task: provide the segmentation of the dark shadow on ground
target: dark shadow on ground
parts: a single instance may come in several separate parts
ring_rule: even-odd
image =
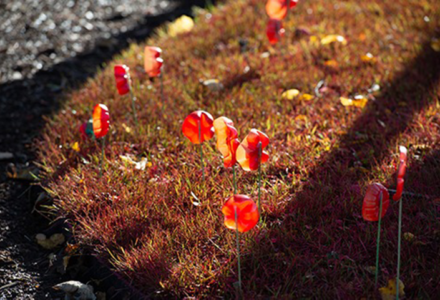
[[[277,282],[290,282],[295,295],[311,296],[326,293],[344,299],[360,296],[373,277],[362,267],[374,265],[375,246],[374,238],[367,238],[367,233],[374,236],[375,224],[368,224],[362,220],[361,213],[363,193],[358,187],[385,157],[397,154],[398,149],[394,149],[395,141],[408,127],[414,116],[437,99],[436,89],[440,83],[440,53],[434,52],[426,42],[419,55],[405,67],[404,71],[382,87],[382,94],[374,101],[370,101],[364,112],[340,140],[340,145],[323,158],[305,180],[306,184],[289,203],[286,210],[265,216],[279,226],[262,231],[263,237],[252,247],[252,257],[245,264],[252,264],[252,273],[262,277],[261,282],[271,282],[268,278],[278,276]],[[406,246],[402,250],[402,279],[407,287],[406,291],[409,298],[430,297],[435,298],[440,292],[435,273],[430,272],[431,266],[439,264],[440,240],[434,238],[440,229],[438,215],[433,214],[434,206],[432,200],[418,199],[405,202],[404,230],[411,231],[422,239],[431,239],[428,244],[419,248]],[[422,158],[408,169],[406,188],[410,190],[418,185],[416,191],[440,197],[440,165],[437,152]],[[383,282],[395,274],[397,227],[397,205],[393,205],[384,224],[385,235],[383,248]],[[411,280],[414,276],[426,276],[426,286],[414,286]],[[298,235],[286,240],[285,231],[291,232],[298,227]],[[260,261],[269,251],[279,253],[269,260]],[[341,271],[347,286],[341,287]],[[278,287],[268,287],[274,290]]]
[[[130,43],[144,41],[156,27],[181,15],[191,15],[193,6],[204,6],[216,1],[192,0],[172,0],[174,7],[171,11],[161,15],[146,18],[134,28],[100,43],[91,51],[66,60],[54,66],[47,70],[36,73],[32,78],[10,82],[0,86],[0,152],[10,152],[14,154],[14,158],[10,160],[0,160],[0,223],[2,230],[0,237],[0,249],[8,249],[10,257],[15,264],[20,266],[24,276],[21,281],[13,282],[8,295],[12,297],[19,297],[25,295],[31,295],[41,299],[59,298],[60,294],[53,291],[51,287],[63,280],[70,279],[66,275],[62,277],[49,271],[48,261],[47,257],[51,251],[45,251],[38,247],[34,241],[34,235],[44,230],[48,225],[48,220],[36,214],[31,215],[32,205],[41,190],[29,187],[29,183],[23,182],[13,182],[7,179],[6,172],[6,167],[8,163],[23,164],[32,161],[34,155],[33,150],[29,148],[34,138],[38,136],[45,123],[45,119],[58,111],[64,102],[64,95],[73,89],[77,88],[95,75],[97,71],[115,56],[128,47]],[[8,269],[9,263],[4,262],[0,251],[0,267]],[[117,287],[119,294],[112,299],[122,298],[121,293],[121,287]],[[96,269],[95,261],[88,264]],[[10,271],[18,276],[18,271]],[[133,299],[139,299],[139,296],[133,296]]]

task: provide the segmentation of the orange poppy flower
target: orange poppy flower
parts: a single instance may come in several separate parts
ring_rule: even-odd
[[[233,230],[237,230],[237,225],[238,223],[238,232],[245,232],[251,230],[258,223],[259,219],[259,213],[256,205],[254,201],[249,197],[245,195],[234,195],[228,199],[225,203],[222,208],[222,212],[225,216],[224,223],[226,227]],[[237,214],[237,224],[236,225],[235,218],[235,211]]]
[[[163,64],[163,60],[160,56],[162,51],[160,47],[154,47],[146,46],[144,52],[144,68],[149,77],[156,77],[160,75],[161,73],[161,68]]]
[[[210,113],[203,111],[199,110],[193,112],[186,117],[182,125],[182,131],[185,136],[194,144],[199,144],[209,140],[213,137],[214,133],[213,122],[213,118]],[[199,138],[199,125],[200,127],[201,140]]]
[[[397,183],[396,192],[393,196],[393,201],[398,201],[401,197],[403,192],[404,184],[404,178],[406,171],[407,154],[407,150],[405,146],[400,146],[399,151],[400,149],[400,163],[397,172]]]
[[[237,131],[235,127],[233,127],[233,122],[229,119],[225,117],[220,117],[214,120],[213,124],[217,138],[217,149],[220,151],[224,158],[224,164],[225,168],[232,167],[236,162],[236,150],[240,143],[238,139],[238,135]]]
[[[97,104],[94,108],[93,113],[93,130],[96,138],[101,138],[105,136],[108,132],[109,128],[110,120],[108,109],[106,105],[101,104]]]
[[[130,90],[129,75],[129,68],[125,65],[115,65],[114,68],[114,74],[116,82],[116,85],[119,95],[123,95],[127,94]]]
[[[374,183],[367,188],[366,194],[363,201],[362,214],[364,220],[369,221],[379,221],[380,201],[380,194],[382,194],[382,211],[381,218],[383,218],[386,213],[389,206],[389,195],[388,191],[382,184],[378,183]]]
[[[289,8],[292,8],[296,6],[297,2],[297,0],[268,0],[266,4],[266,11],[268,15],[271,19],[281,20],[285,18],[287,14]]]
[[[266,31],[267,36],[270,43],[272,45],[276,44],[284,34],[285,31],[280,20],[273,19],[269,19],[267,26]]]
[[[258,146],[261,142],[261,163],[265,163],[269,157],[268,153],[262,150],[269,144],[269,139],[266,134],[260,131],[255,129],[251,129],[250,133],[246,137],[241,143],[238,147],[236,151],[236,158],[238,162],[245,171],[257,170],[260,164],[259,159],[259,151]]]

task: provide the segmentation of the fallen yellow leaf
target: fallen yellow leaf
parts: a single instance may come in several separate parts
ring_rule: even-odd
[[[380,288],[379,287],[379,291],[383,300],[394,300],[396,297],[396,280],[391,278],[388,282],[388,286]],[[399,279],[399,297],[404,297],[405,293],[404,292],[404,286],[403,282]]]
[[[182,33],[190,32],[193,28],[194,27],[194,23],[193,19],[187,16],[183,15],[183,16],[177,19],[173,22],[168,25],[168,34],[172,37],[176,36]]]
[[[75,151],[77,152],[81,152],[80,151],[79,143],[77,142],[75,142],[72,146],[71,148]]]
[[[366,54],[361,56],[361,60],[366,63],[372,63],[376,62],[376,58],[370,53],[366,53]]]
[[[338,67],[338,62],[336,60],[332,59],[333,60],[328,60],[324,62],[324,65],[329,67],[336,68]]]
[[[127,133],[131,133],[131,128],[124,123],[122,123],[122,126]]]
[[[342,105],[347,106],[353,106],[357,107],[364,108],[368,102],[368,99],[361,95],[358,95],[353,99],[342,97],[340,97],[340,101]]]
[[[331,34],[333,35],[328,35],[321,39],[321,45],[327,45],[332,43],[337,42],[341,43],[342,45],[346,45],[347,43],[346,39],[343,36],[339,35]]]
[[[315,45],[313,46],[317,46],[319,45],[319,41],[317,36],[312,35],[312,36],[309,37],[309,40],[310,44]]]
[[[300,93],[300,91],[296,89],[290,89],[283,92],[281,96],[286,99],[291,100],[298,96]]]
[[[303,115],[299,115],[295,117],[295,121],[300,121],[298,120],[306,121],[308,120],[307,116]]]
[[[432,49],[437,52],[440,52],[440,39],[436,38],[434,38],[432,39],[430,44]]]
[[[309,101],[313,99],[314,97],[313,95],[305,93],[306,94],[302,94],[299,98],[301,100],[305,101]]]

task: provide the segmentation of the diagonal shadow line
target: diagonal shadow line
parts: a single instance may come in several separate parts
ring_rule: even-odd
[[[306,194],[310,204],[310,192],[315,189],[314,185],[331,186],[332,192],[339,196],[343,194],[342,188],[347,185],[340,183],[334,187],[335,175],[344,177],[346,170],[362,162],[363,169],[370,170],[378,161],[382,161],[384,157],[395,151],[388,148],[393,144],[400,134],[404,132],[415,115],[435,100],[439,95],[434,94],[435,88],[440,82],[440,54],[433,51],[430,47],[428,42],[425,42],[419,55],[407,65],[404,71],[400,74],[386,87],[375,101],[368,104],[364,112],[353,124],[345,135],[341,137],[339,147],[324,157],[317,167],[309,173],[309,180],[310,184],[305,186],[303,191],[296,197],[301,200]],[[356,183],[365,177],[366,172],[349,173],[351,184]],[[322,196],[322,190],[315,190],[315,196]]]
[[[77,88],[87,80],[95,75],[97,71],[115,56],[129,47],[130,43],[143,41],[150,36],[154,29],[164,23],[184,14],[192,16],[192,7],[197,6],[204,7],[216,2],[203,0],[172,0],[173,4],[173,9],[160,15],[145,17],[140,24],[128,31],[114,36],[98,44],[90,51],[83,53],[54,65],[48,69],[39,71],[29,79],[17,80],[0,85],[0,124],[4,124],[0,129],[0,146],[14,143],[25,134],[35,136],[42,128],[44,124],[43,116],[49,116],[61,108],[64,96],[69,90]]]
[[[309,257],[319,257],[327,255],[331,251],[346,251],[350,252],[359,250],[355,236],[344,236],[343,232],[331,231],[336,230],[335,223],[336,218],[345,222],[351,223],[354,217],[353,210],[358,210],[360,215],[361,201],[355,209],[349,199],[353,193],[352,188],[365,178],[369,171],[387,156],[395,152],[391,147],[402,133],[406,130],[416,114],[439,98],[438,89],[440,82],[440,53],[436,53],[430,48],[429,43],[425,42],[417,56],[407,64],[403,72],[397,75],[386,87],[378,98],[367,105],[363,114],[355,121],[346,134],[341,137],[339,146],[323,158],[310,173],[301,191],[297,191],[295,195],[284,210],[267,215],[267,219],[281,221],[281,226],[265,230],[265,235],[271,237],[281,236],[287,240],[277,243],[278,251],[284,251],[288,253],[308,253]],[[302,224],[311,229],[316,228],[311,247],[306,246],[302,236],[294,237],[289,237],[282,234]],[[262,239],[252,251],[256,257],[266,257],[267,249],[273,249],[274,245]],[[339,241],[344,240],[343,244],[328,246],[322,243],[322,235],[324,239],[332,237]],[[356,171],[354,167],[361,163],[365,172]],[[312,261],[299,263],[310,269]],[[283,265],[282,259],[275,258],[273,263]],[[297,273],[288,275],[295,279]],[[294,187],[289,194],[295,194]],[[325,231],[330,230],[330,237]],[[293,268],[293,264],[286,272]]]

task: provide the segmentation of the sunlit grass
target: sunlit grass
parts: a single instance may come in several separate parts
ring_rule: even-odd
[[[436,1],[301,1],[285,21],[286,35],[278,45],[270,48],[265,35],[266,18],[263,1],[240,0],[229,2],[209,12],[200,10],[193,31],[173,38],[161,33],[146,42],[163,48],[165,109],[162,115],[159,80],[149,81],[143,70],[143,45],[133,45],[81,89],[72,93],[64,108],[48,122],[42,141],[38,142],[39,158],[47,173],[45,185],[55,196],[57,213],[72,220],[75,237],[84,247],[107,260],[147,295],[182,298],[186,296],[231,298],[234,293],[233,284],[237,279],[234,234],[224,227],[220,206],[233,193],[232,170],[226,170],[212,140],[204,144],[206,183],[202,180],[199,152],[181,133],[182,120],[192,111],[203,108],[215,117],[224,115],[233,120],[242,140],[253,127],[269,135],[269,162],[263,166],[262,202],[264,223],[243,235],[242,246],[243,289],[247,300],[265,296],[324,299],[374,297],[374,274],[369,271],[374,264],[376,224],[363,221],[361,215],[363,193],[367,184],[375,180],[392,187],[399,145],[408,146],[410,156],[405,189],[440,197],[440,123],[439,74],[433,75],[429,64],[439,64],[439,59],[427,45],[440,26],[440,3]],[[431,200],[405,198],[403,232],[414,233],[416,241],[402,243],[402,278],[409,298],[434,297],[439,294],[440,271],[434,267],[440,265],[439,203]],[[110,110],[111,126],[106,143],[103,177],[99,178],[100,145],[91,140],[81,142],[78,127],[91,116],[93,106],[98,103],[106,104]],[[381,255],[381,283],[395,275],[397,228],[397,208],[392,206],[384,219]],[[113,64],[122,63],[129,65],[138,101],[137,111],[140,127],[135,127],[131,112],[131,98],[117,95],[113,74]],[[238,192],[257,199],[257,172],[247,173],[240,170],[237,177]],[[118,157],[127,154],[147,158],[151,165],[144,171],[136,170]],[[352,97],[358,94],[369,96],[366,108],[342,106],[338,97]],[[320,39],[329,34],[345,36],[347,44],[320,45]],[[286,99],[281,96],[284,91],[292,88],[314,96],[310,99]],[[221,81],[225,90],[211,93],[200,81],[214,78]],[[432,57],[421,66],[412,62],[422,54]],[[321,98],[315,95],[315,88],[322,79],[325,83]],[[365,63],[361,57],[371,52],[378,61]],[[247,40],[248,52],[240,53],[239,39]],[[80,143],[80,155],[70,147],[75,141]],[[368,93],[373,84],[378,84],[382,90]],[[327,60],[335,60],[338,66],[326,64]]]

